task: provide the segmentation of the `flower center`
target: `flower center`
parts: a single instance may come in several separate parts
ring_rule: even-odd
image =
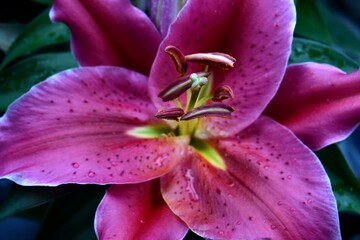
[[[204,117],[216,117],[229,118],[234,110],[230,105],[222,103],[223,100],[234,97],[233,91],[230,87],[225,85],[217,88],[212,92],[212,85],[213,75],[209,69],[213,67],[225,70],[229,70],[233,67],[236,60],[231,56],[223,53],[214,52],[208,53],[197,53],[188,55],[184,55],[179,49],[173,46],[169,46],[164,50],[170,57],[175,67],[180,76],[159,92],[158,96],[165,102],[173,101],[176,107],[165,109],[161,109],[156,113],[155,117],[168,121],[172,121],[174,127],[170,129],[169,127],[162,125],[155,125],[142,127],[138,127],[127,132],[129,135],[142,138],[148,138],[186,135],[190,136],[190,147],[212,165],[225,171],[226,167],[225,162],[214,146],[213,147],[210,141],[199,139],[196,132],[200,123],[200,119]],[[204,72],[197,72],[187,73],[189,63],[204,65]],[[178,98],[186,93],[185,102],[183,98]]]
[[[169,55],[175,66],[175,68],[179,74],[179,78],[175,80],[159,92],[158,96],[165,102],[170,101],[175,101],[176,108],[164,109],[159,110],[155,116],[161,119],[172,120],[178,122],[175,133],[181,135],[187,135],[194,136],[199,122],[199,118],[206,117],[230,117],[234,109],[229,105],[220,102],[226,99],[234,97],[232,89],[228,86],[222,86],[218,88],[211,95],[211,91],[213,75],[209,70],[210,67],[215,67],[224,70],[232,69],[235,62],[235,59],[229,55],[217,52],[205,53],[197,53],[188,55],[184,55],[179,49],[173,46],[168,46],[164,51]],[[192,63],[204,65],[204,71],[187,74],[188,63]],[[187,95],[184,107],[178,98],[186,92]]]

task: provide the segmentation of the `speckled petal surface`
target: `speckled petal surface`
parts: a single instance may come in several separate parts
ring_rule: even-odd
[[[148,17],[140,10],[136,8],[127,0],[76,0],[54,0],[52,10],[50,15],[53,20],[63,22],[71,29],[72,43],[72,51],[82,66],[112,65],[125,67],[140,72],[144,74],[148,74],[159,44],[161,39],[160,35],[156,28]]]
[[[155,123],[155,110],[147,93],[147,77],[125,69],[116,67],[85,67],[80,69],[70,70],[53,76],[44,82],[34,87],[25,95],[10,106],[7,112],[0,120],[0,176],[14,181],[23,185],[56,185],[66,183],[96,183],[100,184],[140,182],[155,178],[164,174],[181,161],[186,150],[188,142],[187,137],[170,137],[147,139],[136,138],[128,135],[127,131],[137,127]]]
[[[307,64],[293,65],[288,68],[285,77],[277,94],[266,110],[266,114],[284,125],[290,129],[308,146],[313,149],[317,150],[331,144],[345,139],[355,128],[360,122],[360,70],[347,74],[332,66],[323,64],[311,63],[305,63]]]
[[[200,235],[212,239],[340,239],[338,217],[335,199],[332,192],[329,180],[320,162],[310,150],[304,145],[287,129],[270,119],[262,116],[253,124],[233,137],[211,142],[225,159],[226,171],[214,168],[198,154],[189,155],[188,161],[178,167],[168,174],[161,178],[161,187],[164,199],[173,211],[194,231]]]
[[[209,69],[213,74],[214,88],[221,84],[228,85],[234,90],[235,98],[226,102],[235,108],[232,119],[226,120],[214,118],[203,122],[202,135],[206,137],[215,137],[221,134],[225,136],[238,131],[249,125],[258,117],[275,94],[284,74],[289,54],[295,21],[295,11],[293,2],[288,0],[272,1],[260,1],[246,0],[242,1],[222,0],[211,1],[211,5],[205,0],[195,0],[187,2],[170,28],[169,33],[161,44],[150,74],[150,80],[151,96],[158,108],[170,108],[169,103],[164,103],[157,97],[157,93],[172,81],[176,79],[178,75],[171,61],[164,51],[166,46],[173,45],[180,49],[185,55],[202,52],[221,52],[229,54],[237,59],[234,68],[228,71]],[[203,71],[204,67],[196,67],[194,63],[189,66],[188,72]]]
[[[157,180],[139,184],[121,185],[114,185],[109,188],[104,198],[98,207],[95,220],[95,227],[97,235],[99,239],[135,239],[150,240],[154,239],[163,240],[174,240],[183,238],[188,231],[188,227],[175,215],[170,210],[163,200],[159,188],[159,184]]]

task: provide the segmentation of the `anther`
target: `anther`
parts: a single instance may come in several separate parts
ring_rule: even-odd
[[[176,68],[176,69],[180,75],[180,76],[184,76],[186,74],[187,68],[187,63],[184,56],[180,50],[174,46],[170,45],[166,47],[164,51],[169,55],[174,64]]]
[[[198,53],[187,55],[185,56],[185,60],[188,62],[193,62],[203,64],[205,65],[217,67],[224,70],[228,70],[234,67],[234,63],[237,62],[235,58],[227,54],[216,52],[213,52],[209,53]]]
[[[187,75],[176,80],[171,83],[167,86],[161,91],[159,92],[158,97],[160,97],[164,102],[172,100],[178,97],[183,93],[190,88],[192,88],[194,84],[195,81],[197,85],[205,84],[204,83],[205,79],[202,78],[206,78],[211,74],[209,73],[200,72],[195,74]]]
[[[235,98],[234,97],[234,95],[233,91],[230,86],[224,85],[219,87],[215,90],[212,100],[215,102],[220,102],[226,99],[232,98],[231,99]]]
[[[228,105],[219,103],[216,103],[212,104],[207,104],[190,110],[179,119],[182,120],[190,120],[195,118],[206,117],[231,117],[231,114],[234,110],[234,108]]]
[[[156,113],[155,117],[161,119],[174,120],[178,121],[179,117],[181,117],[184,113],[183,109],[179,108],[171,108],[169,109],[164,110],[160,110]]]
[[[160,97],[164,102],[172,100],[178,97],[188,89],[192,86],[192,82],[189,76],[184,76],[174,81],[167,86],[161,91],[159,92],[158,97]]]

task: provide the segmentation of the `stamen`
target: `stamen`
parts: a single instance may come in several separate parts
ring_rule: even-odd
[[[171,108],[169,109],[164,110],[160,110],[156,113],[155,117],[160,118],[158,119],[163,119],[174,120],[178,121],[179,117],[181,117],[184,113],[183,109],[179,108]]]
[[[220,102],[224,100],[229,98],[233,99],[234,98],[234,94],[233,91],[230,86],[224,85],[219,87],[215,90],[214,95],[212,99],[212,100],[216,102]]]
[[[234,63],[237,62],[235,58],[227,54],[217,52],[214,52],[210,53],[198,53],[187,55],[185,56],[185,60],[188,62],[192,62],[204,64],[204,65],[217,67],[224,70],[228,70],[234,67]]]
[[[166,47],[164,51],[169,55],[173,62],[176,68],[176,69],[180,75],[180,76],[184,76],[186,74],[187,68],[187,63],[184,56],[181,51],[177,48],[174,46],[170,45]]]
[[[210,73],[207,73],[202,72],[198,73],[194,73],[190,75],[187,75],[176,80],[171,83],[162,90],[158,95],[164,102],[172,100],[178,97],[183,93],[190,88],[195,89],[199,89],[205,84]]]
[[[231,114],[234,110],[234,108],[228,105],[219,103],[214,103],[216,104],[209,104],[194,108],[190,110],[179,119],[182,120],[190,120],[195,118],[206,117],[231,117]]]
[[[174,81],[164,88],[158,95],[158,97],[159,97],[165,102],[172,100],[178,97],[188,89],[192,86],[192,81],[188,75],[183,77],[182,77]]]

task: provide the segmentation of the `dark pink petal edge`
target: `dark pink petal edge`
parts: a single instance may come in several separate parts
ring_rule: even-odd
[[[161,178],[161,188],[165,201],[173,211],[177,215],[195,232],[204,237],[214,239],[340,239],[339,223],[336,202],[330,186],[330,182],[320,162],[312,152],[304,145],[286,128],[266,117],[262,117],[247,128],[234,136],[221,140],[215,140],[211,142],[224,158],[226,166],[225,171],[213,167],[197,153],[193,152],[185,162],[166,175]]]
[[[226,102],[236,108],[232,118],[225,121],[214,118],[209,120],[203,121],[202,136],[208,136],[229,135],[242,129],[249,125],[259,116],[276,92],[284,74],[291,48],[292,35],[295,23],[295,10],[293,2],[288,0],[275,1],[258,1],[248,0],[242,1],[220,0],[212,1],[210,5],[205,1],[197,0],[187,2],[170,28],[169,33],[160,46],[150,76],[151,97],[158,108],[169,108],[171,103],[164,103],[157,97],[157,93],[172,81],[176,80],[178,75],[172,62],[164,51],[166,46],[173,45],[180,49],[185,55],[202,52],[221,52],[229,54],[237,59],[234,68],[228,71],[209,69],[213,73],[214,89],[220,85],[228,85],[234,90],[235,98]],[[203,71],[204,67],[195,66],[195,64],[190,64],[188,73]]]
[[[156,28],[148,17],[140,10],[132,6],[131,2],[127,0],[118,1],[108,0],[94,1],[96,0],[83,0],[79,1],[67,0],[55,0],[50,15],[51,19],[55,21],[60,21],[66,24],[71,30],[72,42],[72,51],[82,66],[112,65],[125,67],[145,74],[149,74],[161,37]]]
[[[345,139],[356,127],[360,122],[360,70],[347,74],[332,66],[323,64],[311,63],[305,63],[307,64],[293,65],[288,68],[285,77],[277,94],[265,111],[266,114],[284,125],[290,129],[308,146],[313,149],[317,150],[331,144]]]
[[[160,123],[154,116],[156,112],[147,93],[147,77],[123,68],[113,67],[85,67],[80,69],[70,70],[53,76],[44,82],[32,88],[30,92],[25,95],[10,106],[7,112],[0,120],[0,177],[10,179],[22,185],[57,185],[67,183],[94,183],[99,184],[143,182],[160,176],[168,172],[181,161],[186,152],[189,137],[164,137],[148,139],[142,139],[127,135],[128,131],[138,127]]]
[[[142,239],[146,240],[157,239],[162,240],[175,239],[183,239],[189,229],[169,208],[163,200],[161,195],[158,180],[147,182],[146,183],[125,185],[112,185],[108,190],[104,198],[97,209],[95,220],[95,227],[98,239]]]

